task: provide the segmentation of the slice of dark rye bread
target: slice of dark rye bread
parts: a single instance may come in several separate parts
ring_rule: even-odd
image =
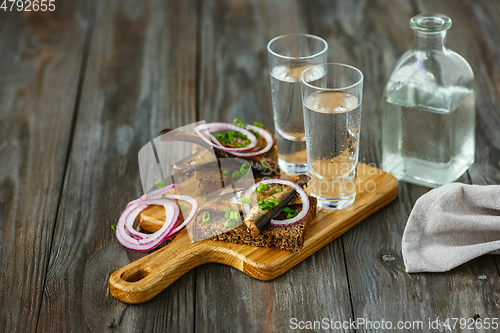
[[[196,232],[198,237],[227,242],[268,248],[272,247],[276,247],[280,249],[295,252],[299,251],[303,246],[307,229],[310,222],[316,215],[316,210],[317,200],[313,197],[309,197],[310,205],[309,209],[305,217],[293,225],[285,226],[274,226],[270,225],[265,228],[257,237],[253,237],[248,231],[244,224],[214,236],[210,236],[221,231],[219,228],[213,226],[221,225],[225,222],[223,218],[211,224],[207,223],[202,223],[200,219],[196,219]],[[288,206],[294,210],[298,210],[298,214],[302,209],[302,204]],[[282,212],[275,219],[282,220],[286,218],[286,213]]]

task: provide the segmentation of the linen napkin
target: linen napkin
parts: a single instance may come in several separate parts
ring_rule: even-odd
[[[447,271],[483,254],[491,253],[500,254],[500,185],[483,186],[454,183],[442,186],[427,193],[418,199],[411,213],[402,238],[402,253],[406,269],[408,273],[427,272],[442,272]]]

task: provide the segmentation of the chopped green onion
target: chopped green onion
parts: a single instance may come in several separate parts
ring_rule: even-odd
[[[237,133],[236,136],[242,139],[247,139],[247,136],[239,133]]]
[[[224,175],[228,175],[230,172],[230,170],[228,169],[224,169],[223,172]]]
[[[265,200],[267,204],[271,204],[272,202],[273,206],[277,206],[279,203],[279,201],[273,198],[268,198]]]
[[[263,205],[259,205],[259,209],[263,210],[267,210],[273,207],[271,204],[265,204]]]
[[[240,215],[238,211],[232,211],[230,215],[230,218],[234,221],[239,221],[240,217]]]
[[[251,165],[250,164],[246,162],[247,163],[242,164],[240,168],[240,177],[242,177],[247,174],[250,169],[251,169]]]
[[[219,138],[218,140],[223,142],[230,143],[233,141],[228,138]]]
[[[210,214],[207,210],[207,213],[206,211],[202,217],[202,221],[205,223],[207,223],[209,221],[210,217]]]
[[[203,196],[203,200],[208,201],[208,198],[205,196]]]
[[[112,230],[116,231],[116,224],[112,224],[111,227]]]
[[[234,173],[233,171],[232,177],[233,179],[237,179],[241,178],[241,175],[239,171],[235,171]]]
[[[228,139],[232,142],[234,138],[235,134],[235,132],[233,131],[229,131],[227,135]]]
[[[243,144],[237,144],[235,145],[239,148],[243,148],[246,147],[246,142],[245,144],[241,145]]]
[[[251,132],[257,137],[255,138],[259,138],[259,133],[257,132]]]
[[[261,165],[265,168],[263,169],[267,171],[268,170],[268,166],[266,165],[265,161],[261,161]]]
[[[296,216],[297,214],[297,210],[291,210],[287,215],[287,219],[290,219]]]
[[[258,122],[253,122],[253,125],[261,128],[264,128],[264,125],[262,123]]]
[[[240,170],[241,171],[247,170],[251,168],[251,165],[247,162],[245,162],[245,163],[241,165]]]
[[[161,179],[160,181],[156,182],[157,187],[160,189],[165,187],[164,183]]]
[[[262,183],[260,183],[257,188],[257,192],[262,193],[263,191],[267,191],[268,188],[266,184]]]
[[[247,198],[243,197],[239,199],[240,203],[249,204],[251,203],[251,200]]]
[[[292,211],[289,207],[285,207],[283,210],[283,212],[288,213]]]
[[[277,188],[274,188],[273,192],[276,193],[282,192],[283,190],[283,188],[281,187]]]
[[[226,137],[226,135],[222,133],[217,133],[217,139],[221,139]]]
[[[185,210],[186,209],[186,205],[183,203],[179,204],[178,205],[180,209],[181,210]]]
[[[230,218],[231,211],[232,211],[230,207],[228,206],[227,206],[224,216],[227,220],[228,219]]]
[[[242,127],[242,122],[241,118],[238,117],[233,120],[234,125],[239,126],[237,127]]]
[[[233,227],[235,224],[233,220],[232,219],[228,219],[224,224],[224,227]]]
[[[266,203],[265,202],[263,199],[259,199],[261,200],[258,200],[258,205],[262,205]]]
[[[160,198],[161,199],[166,199],[166,195],[164,194],[162,194]]]

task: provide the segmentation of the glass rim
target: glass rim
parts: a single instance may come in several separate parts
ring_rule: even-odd
[[[362,72],[357,68],[353,66],[345,64],[339,63],[325,63],[309,67],[302,72],[300,76],[300,83],[317,90],[330,91],[337,91],[349,89],[354,87],[358,85],[363,82],[364,76]],[[348,86],[344,87],[330,88],[326,88],[315,86],[304,80],[304,73],[315,68],[320,66],[335,67],[342,67],[352,69],[360,75],[360,78],[354,83]]]
[[[308,59],[316,57],[322,54],[328,50],[328,45],[326,41],[322,38],[321,37],[310,34],[302,33],[289,33],[291,34],[286,34],[275,37],[269,41],[267,45],[267,49],[269,53],[275,56],[283,59],[298,60]],[[291,37],[292,36],[304,36],[321,41],[323,43],[324,47],[322,50],[314,54],[309,56],[297,57],[287,56],[277,53],[271,49],[271,44],[277,40],[280,39],[287,37]]]

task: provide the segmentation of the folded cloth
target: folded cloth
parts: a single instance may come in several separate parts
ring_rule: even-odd
[[[411,213],[402,238],[402,252],[406,269],[408,273],[427,272],[442,272],[447,271],[483,254],[491,253],[500,254],[500,185],[480,186],[455,183],[442,186],[427,193],[418,199]]]

